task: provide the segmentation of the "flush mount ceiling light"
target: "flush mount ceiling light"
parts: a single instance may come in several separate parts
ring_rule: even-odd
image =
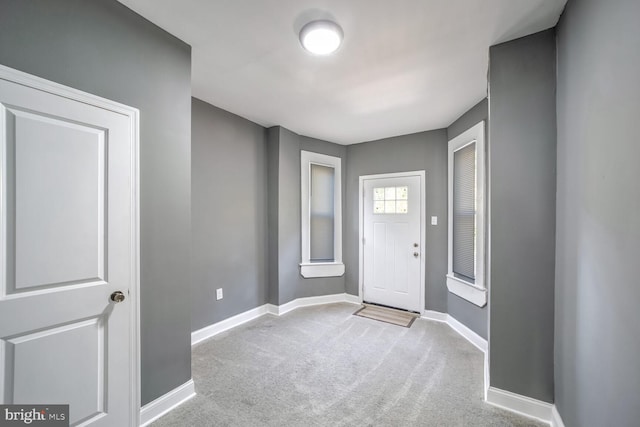
[[[308,23],[302,28],[299,35],[302,46],[308,51],[314,54],[321,55],[327,55],[337,50],[341,43],[343,38],[343,32],[341,27],[334,22],[326,20],[316,20]]]

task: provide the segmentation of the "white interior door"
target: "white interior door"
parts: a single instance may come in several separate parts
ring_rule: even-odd
[[[70,404],[70,425],[129,426],[137,409],[132,402],[137,381],[132,364],[132,322],[130,317],[133,301],[129,293],[135,282],[134,159],[131,117],[45,90],[14,82],[0,73],[0,400],[6,404]],[[124,300],[118,303],[111,300],[113,292],[122,292]]]
[[[421,178],[417,175],[399,177],[366,179],[363,183],[364,196],[363,201],[363,246],[364,250],[363,267],[363,301],[419,312],[422,310],[421,293],[422,281],[421,214]]]

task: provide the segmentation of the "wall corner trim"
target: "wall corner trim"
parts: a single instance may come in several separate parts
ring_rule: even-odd
[[[191,342],[192,346],[223,332],[267,314],[279,316],[301,307],[343,302],[354,304],[361,304],[359,297],[349,294],[344,293],[310,297],[299,298],[282,305],[266,304],[231,317],[191,333]]]
[[[145,427],[190,399],[196,395],[194,382],[191,378],[190,380],[147,404],[142,407],[140,411],[140,426]]]
[[[554,409],[554,405],[549,403],[493,387],[489,387],[487,391],[487,396],[486,401],[490,404],[521,415],[526,417],[535,419],[549,424],[555,426],[552,422],[552,416]]]
[[[551,423],[551,427],[565,427],[565,425],[559,412],[556,405],[553,405],[552,412]]]

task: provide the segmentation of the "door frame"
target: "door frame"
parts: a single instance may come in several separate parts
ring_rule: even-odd
[[[131,299],[130,326],[130,370],[131,374],[130,395],[130,413],[129,417],[131,426],[138,426],[140,422],[141,394],[140,389],[140,303],[139,299],[140,291],[140,221],[139,214],[140,210],[139,183],[139,119],[140,113],[138,109],[104,98],[47,80],[0,64],[0,79],[19,84],[123,115],[128,118],[130,127],[131,149],[130,181],[131,199],[131,212],[130,235],[134,237],[131,242],[131,282],[129,298]]]
[[[419,299],[420,315],[424,314],[426,305],[425,301],[426,273],[426,253],[425,249],[426,235],[426,174],[425,170],[367,175],[359,175],[359,189],[358,193],[359,207],[358,215],[359,231],[358,247],[359,249],[359,258],[358,297],[360,302],[363,303],[364,288],[364,206],[364,180],[392,178],[399,178],[417,176],[420,178],[420,210],[420,247],[421,251],[420,264],[420,276],[421,282]]]

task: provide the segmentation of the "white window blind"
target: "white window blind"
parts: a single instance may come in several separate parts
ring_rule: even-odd
[[[453,171],[453,273],[472,283],[475,283],[476,271],[476,143],[474,142],[454,152]]]
[[[315,164],[310,164],[310,262],[331,262],[335,261],[334,248],[334,179],[335,172],[334,168]]]

